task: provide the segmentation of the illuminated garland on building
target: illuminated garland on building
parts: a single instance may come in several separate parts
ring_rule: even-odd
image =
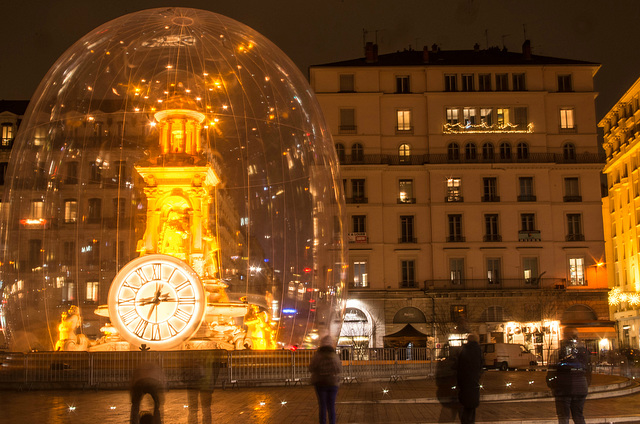
[[[501,125],[496,124],[488,125],[484,122],[476,125],[472,124],[464,124],[460,123],[452,124],[444,124],[443,132],[446,134],[457,133],[533,133],[533,123],[528,123],[526,130],[518,129],[519,125],[508,123]]]
[[[630,292],[622,292],[618,287],[612,289],[609,293],[608,297],[608,301],[609,305],[618,305],[621,303],[626,302],[632,306],[636,306],[640,305],[640,293]]]

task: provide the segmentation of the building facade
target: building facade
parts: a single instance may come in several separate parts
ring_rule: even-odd
[[[482,341],[523,343],[540,355],[556,346],[562,325],[578,326],[595,349],[610,348],[614,333],[607,306],[607,273],[599,266],[604,260],[600,176],[604,158],[598,153],[593,80],[599,64],[532,55],[527,41],[521,54],[498,49],[459,51],[442,51],[436,47],[378,55],[376,46],[368,42],[364,58],[310,67],[310,79],[335,140],[347,202],[351,290],[341,342],[372,346],[397,345],[394,334],[410,324],[422,333],[429,347],[455,344],[470,331],[479,332]],[[415,346],[425,341],[416,336],[408,340]]]
[[[606,165],[604,169],[607,179],[608,193],[603,199],[603,210],[607,271],[609,284],[612,290],[609,297],[612,316],[618,325],[617,329],[621,347],[640,348],[640,276],[639,272],[640,246],[638,235],[638,226],[640,222],[640,178],[638,172],[638,165],[640,158],[639,136],[640,122],[637,117],[640,112],[640,80],[637,80],[604,117],[598,125],[604,129],[604,147],[606,154]]]

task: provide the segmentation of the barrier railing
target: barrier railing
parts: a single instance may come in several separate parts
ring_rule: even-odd
[[[59,387],[78,388],[127,388],[134,372],[142,363],[156,362],[163,370],[166,384],[170,388],[187,388],[196,384],[204,378],[212,379],[215,386],[221,387],[244,384],[295,384],[308,382],[310,375],[308,367],[315,350],[276,350],[258,351],[193,350],[189,351],[123,351],[101,352],[36,352],[27,354],[10,352],[0,353],[0,386],[18,386],[22,388],[55,388]],[[406,377],[426,377],[433,374],[432,350],[427,348],[397,349],[387,348],[355,350],[341,347],[339,351],[343,364],[343,377],[346,382],[376,379],[396,379]]]

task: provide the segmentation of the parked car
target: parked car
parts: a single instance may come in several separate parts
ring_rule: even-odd
[[[501,370],[506,370],[510,368],[521,368],[533,365],[537,365],[537,358],[535,354],[531,352],[522,344],[494,343],[489,344],[482,344],[481,346],[484,354],[485,366],[497,368]]]

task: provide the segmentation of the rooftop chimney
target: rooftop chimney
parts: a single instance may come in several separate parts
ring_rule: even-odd
[[[429,47],[425,45],[423,48],[423,63],[429,63]]]
[[[372,42],[367,42],[365,46],[365,62],[368,63],[376,63],[378,60],[378,46]]]
[[[437,53],[439,50],[438,46],[435,42],[432,46],[432,51],[433,53]]]
[[[530,40],[525,40],[522,46],[522,50],[523,58],[526,60],[532,60],[531,47]]]
[[[476,53],[480,51],[480,45],[477,43],[475,43],[474,48],[474,52],[476,52]]]

